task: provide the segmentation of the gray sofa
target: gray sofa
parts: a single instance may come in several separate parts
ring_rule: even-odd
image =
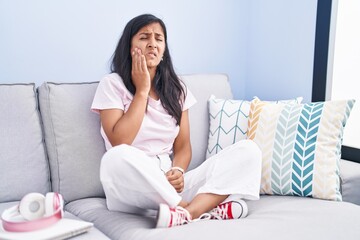
[[[343,201],[339,202],[309,198],[285,196],[263,196],[257,201],[248,201],[249,211],[248,217],[240,220],[218,221],[213,220],[199,222],[169,229],[155,229],[155,218],[108,211],[106,207],[105,196],[99,178],[100,161],[105,149],[99,130],[99,116],[89,110],[98,82],[80,83],[55,83],[47,82],[36,88],[35,84],[0,84],[0,212],[15,204],[28,192],[36,192],[45,193],[51,191],[61,192],[66,202],[66,217],[83,219],[94,223],[94,228],[89,232],[75,238],[80,239],[182,239],[217,239],[226,237],[232,239],[340,239],[360,239],[360,164],[341,159],[341,173]],[[220,98],[231,98],[232,94],[227,76],[222,74],[199,74],[182,76],[182,77],[199,102],[190,111],[191,139],[193,150],[193,157],[190,168],[194,168],[204,161],[208,138],[209,124],[207,101],[211,93]]]

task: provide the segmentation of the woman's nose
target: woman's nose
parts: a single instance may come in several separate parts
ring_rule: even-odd
[[[156,48],[157,46],[156,47],[156,43],[155,39],[151,38],[149,41],[148,46],[150,48]]]

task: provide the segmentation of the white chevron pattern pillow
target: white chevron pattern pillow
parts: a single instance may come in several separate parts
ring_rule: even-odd
[[[354,100],[332,101],[301,104],[269,104],[258,99],[254,99],[251,104],[248,121],[249,127],[247,132],[248,138],[257,143],[262,152],[262,175],[260,192],[263,194],[280,195],[290,195],[310,197],[331,200],[341,201],[340,184],[339,165],[343,132],[345,125],[355,101]]]
[[[208,142],[208,146],[206,154],[206,159],[217,153],[226,147],[231,145],[238,141],[242,140],[247,138],[248,118],[250,107],[251,102],[244,100],[239,100],[223,99],[217,98],[213,95],[211,95],[208,101],[210,126],[209,133]],[[302,101],[302,97],[298,97],[298,98],[287,100],[272,101],[271,103],[299,103]]]
[[[218,99],[212,95],[208,101],[209,107],[210,126],[208,142],[208,146],[206,154],[206,158],[216,154],[224,148],[242,139],[246,139],[247,125],[247,121],[250,108],[250,102],[243,100],[234,100]]]

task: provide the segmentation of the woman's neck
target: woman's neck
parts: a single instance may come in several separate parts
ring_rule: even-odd
[[[150,75],[150,79],[152,83],[154,79],[156,74],[156,68],[148,68],[149,73]]]
[[[159,98],[159,97],[156,92],[155,87],[155,83],[154,81],[156,73],[156,68],[148,68],[149,74],[150,74],[151,84],[151,89],[149,93],[149,96],[153,99],[158,100]]]

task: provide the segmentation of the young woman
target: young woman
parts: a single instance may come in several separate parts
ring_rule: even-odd
[[[196,101],[189,89],[180,81],[173,68],[168,45],[166,27],[162,20],[150,14],[145,14],[136,17],[127,23],[113,56],[111,72],[100,81],[91,108],[100,114],[101,124],[101,133],[105,141],[107,151],[101,162],[100,176],[105,192],[109,210],[120,211],[131,213],[142,214],[151,209],[158,210],[157,227],[170,227],[192,222],[198,219],[232,219],[245,217],[248,211],[246,203],[242,199],[255,200],[259,198],[261,171],[261,154],[256,144],[250,141],[241,141],[225,149],[218,154],[208,159],[196,169],[186,172],[191,158],[190,129],[188,115],[188,110]]]

